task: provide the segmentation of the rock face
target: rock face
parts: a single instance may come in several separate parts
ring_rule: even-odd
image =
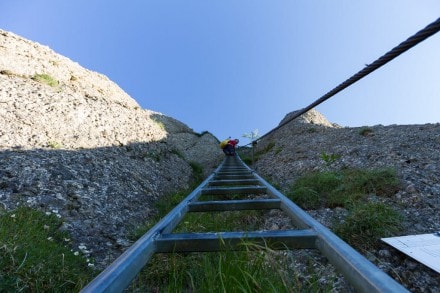
[[[401,213],[404,217],[404,230],[401,235],[410,235],[440,232],[440,159],[440,124],[375,126],[350,128],[340,128],[326,122],[303,123],[309,119],[305,118],[300,122],[294,120],[259,142],[258,150],[269,150],[260,155],[255,168],[260,175],[279,186],[284,193],[297,178],[309,172],[339,170],[346,168],[373,169],[388,167],[395,169],[401,182],[400,190],[389,198],[378,197],[373,194],[369,195],[370,200],[386,202]],[[437,273],[387,245],[383,244],[379,251],[362,252],[382,269],[413,292],[436,292],[440,286],[440,280]],[[343,220],[346,210],[340,207],[333,209],[326,208],[307,211],[323,224],[331,229],[334,222]],[[329,155],[337,155],[333,162],[324,161],[322,153]]]
[[[218,140],[209,133],[198,134],[183,123],[157,112],[143,109],[119,87],[103,75],[86,69],[46,47],[20,37],[12,33],[0,30],[0,209],[12,209],[21,204],[31,206],[46,212],[56,213],[65,222],[64,226],[72,235],[73,246],[87,247],[87,253],[95,259],[98,267],[107,265],[128,246],[127,234],[133,227],[147,221],[154,213],[153,204],[160,196],[189,187],[193,180],[192,162],[203,166],[204,175],[211,173],[222,159],[222,154],[218,147]]]
[[[105,76],[88,70],[45,47],[0,29],[0,209],[9,210],[23,204],[58,215],[64,222],[63,229],[70,231],[73,248],[93,258],[98,269],[105,267],[130,245],[126,235],[135,227],[150,219],[155,213],[154,202],[165,194],[189,187],[193,178],[192,161],[202,165],[205,175],[210,173],[222,158],[217,139],[210,134],[196,134],[185,124],[157,112],[141,109],[138,104]],[[278,185],[283,192],[300,176],[310,171],[364,168],[392,167],[396,169],[402,184],[400,190],[392,197],[379,199],[370,194],[372,200],[384,200],[405,215],[405,234],[433,233],[440,229],[440,124],[376,126],[361,128],[342,128],[330,122],[317,111],[312,110],[269,135],[258,144],[258,148],[267,151],[260,155],[255,168],[258,173]],[[413,292],[436,292],[440,286],[439,275],[422,265],[384,245],[380,251],[365,252],[369,258]],[[346,213],[342,208],[307,211],[330,229],[333,222]],[[330,165],[321,158],[322,153],[339,155],[337,159]],[[286,115],[281,124],[293,116],[293,112]]]
[[[311,109],[302,115],[293,120],[289,124],[289,125],[304,124],[313,124],[322,126],[333,127],[341,127],[336,124],[332,123],[326,119],[323,115],[316,110],[315,109]],[[278,125],[281,125],[285,123],[291,119],[298,111],[294,111],[285,115],[285,116]]]
[[[0,132],[0,147],[6,148],[17,147],[44,147],[55,144],[69,149],[90,148],[125,145],[132,143],[160,141],[175,133],[185,133],[194,134],[192,130],[181,122],[156,112],[141,109],[138,104],[113,82],[103,75],[88,70],[45,47],[4,31],[0,31],[0,71],[1,75],[0,94],[0,122],[3,126]],[[43,76],[54,81],[57,85],[50,86],[43,81],[36,81]]]

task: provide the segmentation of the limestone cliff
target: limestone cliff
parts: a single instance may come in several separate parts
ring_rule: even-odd
[[[117,85],[105,76],[86,69],[49,48],[0,29],[0,209],[11,209],[23,204],[43,211],[57,214],[65,223],[63,227],[72,234],[72,247],[85,246],[99,266],[108,265],[128,244],[126,237],[128,232],[154,215],[154,202],[161,196],[190,186],[194,180],[195,164],[202,166],[204,175],[211,173],[222,158],[217,139],[209,133],[198,134],[182,122],[154,111],[144,109]]]

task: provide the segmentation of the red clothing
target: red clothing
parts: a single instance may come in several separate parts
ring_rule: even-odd
[[[238,143],[238,141],[234,140],[229,140],[228,143],[229,144],[233,146],[235,149],[235,147]]]

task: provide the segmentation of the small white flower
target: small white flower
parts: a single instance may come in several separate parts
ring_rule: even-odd
[[[94,267],[94,264],[92,263],[88,263],[89,268],[90,267]]]
[[[82,244],[77,247],[81,250],[85,250],[87,247],[84,245]]]
[[[78,256],[79,254],[78,250],[77,252],[76,250],[74,253],[75,256]]]
[[[55,215],[59,218],[61,218],[61,215],[59,214]]]
[[[71,240],[68,238],[64,238],[65,243],[66,242],[69,242]]]
[[[14,218],[17,216],[14,214],[13,214],[9,217]]]
[[[52,237],[48,237],[47,240],[52,241],[53,241],[53,238]]]
[[[44,213],[49,216],[50,214],[51,216],[51,212],[48,211]]]

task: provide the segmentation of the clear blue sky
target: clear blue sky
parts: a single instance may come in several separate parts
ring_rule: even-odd
[[[160,112],[180,120],[198,132],[208,130],[220,139],[229,136],[241,138],[242,134],[257,129],[261,135],[275,127],[288,112],[305,107],[404,40],[440,17],[440,1],[436,0],[319,0],[242,0],[209,1],[205,0],[135,0],[131,1],[89,0],[62,1],[58,0],[0,0],[0,28],[47,46],[87,68],[105,75],[115,82],[144,108]],[[440,32],[316,108],[331,121],[344,126],[358,126],[382,124],[419,124],[440,122]]]

